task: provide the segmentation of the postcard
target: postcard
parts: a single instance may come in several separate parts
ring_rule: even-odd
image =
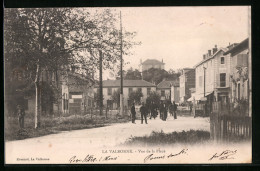
[[[252,163],[252,80],[251,27],[251,6],[185,6],[179,7],[169,6],[167,7],[142,7],[30,8],[4,8],[4,93],[5,107],[4,112],[5,122],[5,164],[171,164]]]

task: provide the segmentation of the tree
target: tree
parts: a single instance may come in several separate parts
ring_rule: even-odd
[[[130,69],[128,69],[126,74],[124,78],[126,80],[141,80],[142,79],[141,72],[138,70],[137,69],[133,70],[132,66]]]
[[[117,104],[118,107],[120,103],[120,89],[116,89],[118,90],[114,91],[111,97],[113,101],[113,102]]]
[[[160,104],[160,96],[157,92],[153,91],[151,91],[147,98],[147,101],[148,103],[153,102],[156,104]]]
[[[149,82],[153,83],[157,85],[158,84],[164,80],[175,80],[179,78],[180,74],[180,72],[175,72],[175,71],[171,69],[167,72],[166,70],[162,69],[155,68],[151,68],[148,70],[143,71],[143,79]]]
[[[25,78],[35,85],[35,94],[36,98],[35,113],[35,128],[40,127],[41,104],[42,88],[40,79],[44,70],[55,73],[59,72],[63,76],[69,69],[77,70],[86,75],[90,72],[94,71],[98,68],[99,58],[99,52],[102,52],[103,63],[104,69],[114,69],[118,65],[117,62],[120,56],[120,41],[119,30],[116,26],[117,20],[117,14],[108,9],[102,10],[92,13],[83,8],[79,9],[65,8],[29,8],[25,9],[5,9],[4,27],[5,43],[4,47],[5,53],[5,61],[11,63],[11,66],[23,66],[28,74]],[[123,53],[127,55],[131,53],[129,50],[132,46],[139,43],[131,41],[135,35],[135,33],[124,31],[123,36]]]
[[[168,72],[162,69],[152,68],[148,69],[150,70],[143,71],[143,79],[149,82],[156,84],[156,85],[160,83],[163,79],[167,78]]]
[[[143,97],[143,93],[141,91],[137,90],[138,91],[132,91],[129,95],[129,99],[131,103],[134,102],[138,104],[142,103],[141,102],[141,97]]]
[[[96,105],[100,104],[100,97],[99,90],[96,90],[98,91],[94,93],[94,101],[96,104]],[[103,101],[104,99],[104,95],[102,99]]]

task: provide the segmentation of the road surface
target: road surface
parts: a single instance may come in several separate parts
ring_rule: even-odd
[[[168,133],[175,131],[202,130],[210,131],[209,118],[178,117],[175,121],[171,116],[167,121],[163,121],[158,118],[155,120],[148,119],[148,124],[141,124],[139,119],[136,124],[128,123],[113,124],[109,126],[97,128],[71,131],[34,138],[22,140],[6,142],[5,145],[5,160],[7,164],[17,163],[22,164],[76,164],[116,163],[200,163],[205,163],[209,162],[214,163],[237,162],[247,162],[251,161],[251,147],[249,143],[242,144],[224,145],[216,144],[212,142],[190,146],[180,144],[172,146],[136,147],[129,147],[122,145],[126,140],[132,136],[139,136],[150,135],[152,131],[162,131]],[[226,150],[235,151],[234,159],[219,160],[219,157],[208,160],[216,153],[220,153]],[[152,157],[148,155],[152,153]]]

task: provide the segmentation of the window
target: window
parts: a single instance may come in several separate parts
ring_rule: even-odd
[[[128,90],[128,94],[131,94],[129,93],[133,92],[133,88],[129,88]]]
[[[225,62],[225,58],[223,57],[221,57],[221,64],[224,64]]]
[[[138,91],[141,92],[142,92],[142,88],[138,88]]]
[[[108,95],[112,95],[112,88],[108,88]]]
[[[165,96],[165,90],[161,90],[161,96]]]
[[[225,87],[226,85],[226,73],[221,73],[220,76],[220,87]]]
[[[147,88],[147,94],[149,95],[151,91],[151,88]]]

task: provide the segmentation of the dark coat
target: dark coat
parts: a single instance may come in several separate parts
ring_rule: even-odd
[[[141,106],[140,109],[141,114],[146,115],[148,112],[147,107],[143,106]]]
[[[132,106],[131,108],[131,112],[132,114],[136,114],[135,107],[136,106]]]

